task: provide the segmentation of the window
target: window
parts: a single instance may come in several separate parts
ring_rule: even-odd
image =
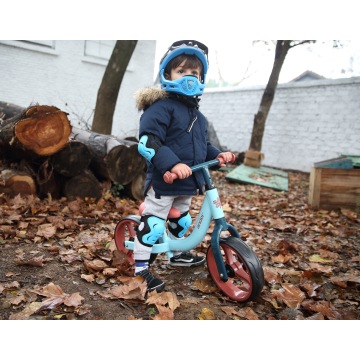
[[[20,41],[28,43],[31,43],[44,46],[48,47],[53,48],[53,40],[20,40]]]
[[[85,43],[85,55],[90,56],[96,57],[109,60],[116,42],[116,40],[86,40]]]

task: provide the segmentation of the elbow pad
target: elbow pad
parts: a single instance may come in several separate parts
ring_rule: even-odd
[[[157,136],[150,134],[148,135],[143,135],[140,140],[138,146],[138,150],[141,155],[147,160],[151,163],[151,159],[155,156],[159,148],[163,146],[160,140]]]

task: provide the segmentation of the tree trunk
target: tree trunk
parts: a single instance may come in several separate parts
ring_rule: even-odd
[[[91,155],[90,151],[86,145],[78,141],[70,141],[65,147],[56,153],[52,157],[51,162],[57,172],[62,175],[70,177],[73,177],[78,175],[87,169],[91,161]]]
[[[70,201],[75,200],[77,195],[78,196],[84,199],[87,198],[95,198],[96,200],[100,199],[102,194],[101,187],[99,182],[94,175],[87,171],[84,171],[83,173],[72,178],[67,181],[64,186],[63,189],[64,196]]]
[[[0,183],[2,184],[0,187],[0,193],[4,193],[10,197],[14,197],[19,194],[22,196],[27,195],[36,195],[36,187],[34,179],[30,175],[26,170],[22,169],[23,170],[12,168],[3,168],[0,173]]]
[[[2,101],[0,101],[0,114],[4,113],[5,117],[4,119],[8,119],[14,117],[14,116],[19,114],[20,112],[24,110],[24,108],[20,106],[10,103]]]
[[[18,159],[29,158],[37,155],[44,156],[52,155],[64,147],[68,140],[71,130],[71,126],[66,113],[53,106],[32,106],[10,119],[4,121],[5,125],[0,128],[0,146],[5,156],[11,159],[18,158]]]
[[[124,186],[124,190],[126,194],[130,196],[136,200],[140,200],[144,198],[144,190],[146,179],[146,173],[142,171],[141,170],[134,178],[131,183],[128,184]]]
[[[92,131],[102,134],[111,134],[112,126],[113,116],[120,87],[122,80],[131,57],[137,43],[137,40],[118,40],[116,43],[106,69],[98,92],[96,105],[92,127]]]
[[[73,128],[72,137],[88,146],[92,157],[90,165],[91,170],[99,177],[103,179],[109,179],[117,182],[123,185],[130,183],[138,172],[144,168],[145,164],[145,160],[138,152],[138,144],[134,142],[125,140],[108,135],[103,135],[89,131],[75,128]]]
[[[274,98],[275,93],[278,82],[279,75],[287,53],[290,48],[290,40],[278,40],[276,45],[275,58],[273,68],[267,85],[261,100],[260,106],[257,114],[255,115],[253,129],[249,149],[261,152],[262,142],[265,126],[265,122]]]

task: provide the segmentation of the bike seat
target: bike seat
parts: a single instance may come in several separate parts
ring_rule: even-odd
[[[179,218],[181,214],[180,213],[176,208],[172,207],[169,212],[167,217],[170,218]],[[145,208],[145,203],[143,202],[139,207],[139,213],[141,217],[143,212]]]

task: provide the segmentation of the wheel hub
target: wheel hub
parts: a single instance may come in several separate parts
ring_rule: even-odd
[[[235,277],[235,273],[232,267],[228,264],[226,264],[225,267],[227,274],[229,278],[233,278]]]

